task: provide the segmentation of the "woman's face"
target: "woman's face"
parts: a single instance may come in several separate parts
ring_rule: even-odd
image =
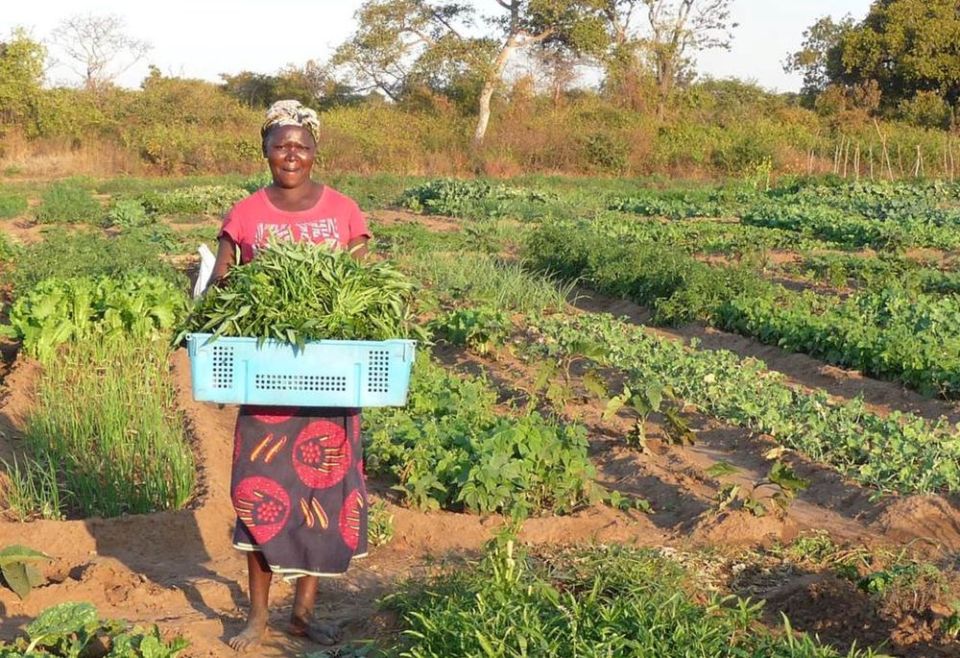
[[[316,147],[315,141],[309,130],[298,126],[281,126],[271,129],[268,133],[264,145],[265,156],[268,161],[274,184],[281,188],[292,189],[309,182],[311,169],[314,163]]]

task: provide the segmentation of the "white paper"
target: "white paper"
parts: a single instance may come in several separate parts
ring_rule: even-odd
[[[213,272],[215,261],[214,255],[205,243],[199,246],[198,251],[200,258],[200,265],[197,280],[194,287],[193,294],[194,299],[199,298],[203,293],[209,282]]]

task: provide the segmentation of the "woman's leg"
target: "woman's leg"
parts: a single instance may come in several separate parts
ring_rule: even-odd
[[[262,554],[257,551],[251,551],[247,553],[248,576],[250,599],[250,608],[245,629],[229,640],[229,645],[237,651],[246,651],[259,645],[265,633],[268,619],[268,599],[272,573]]]
[[[341,629],[335,624],[313,622],[313,616],[319,579],[315,576],[303,576],[297,579],[295,596],[290,625],[291,634],[299,636],[305,636],[318,643],[326,645],[338,643],[342,637]]]

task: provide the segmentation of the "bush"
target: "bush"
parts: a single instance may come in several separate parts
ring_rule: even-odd
[[[595,133],[586,138],[585,149],[586,159],[592,165],[603,172],[615,173],[619,174],[624,172],[628,167],[630,150],[629,144],[606,133]]]
[[[104,214],[98,201],[94,199],[90,192],[80,187],[76,183],[64,181],[53,184],[42,197],[42,202],[36,212],[36,220],[40,223],[100,223]]]
[[[0,218],[11,218],[22,214],[28,209],[28,204],[27,199],[19,195],[0,195]]]

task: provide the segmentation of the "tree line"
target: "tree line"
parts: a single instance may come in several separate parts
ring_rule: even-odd
[[[513,169],[648,173],[652,171],[738,174],[759,167],[795,170],[839,169],[839,153],[851,148],[872,163],[872,149],[898,149],[926,162],[953,161],[952,145],[913,129],[953,129],[960,92],[959,4],[942,0],[875,0],[864,19],[823,17],[805,31],[801,50],[785,54],[784,69],[803,75],[801,93],[776,94],[742,81],[698,79],[696,58],[707,50],[730,48],[738,27],[731,17],[732,0],[475,0],[366,0],[356,13],[354,29],[327,60],[290,65],[272,74],[248,71],[222,74],[220,84],[165,76],[153,65],[137,91],[116,87],[118,73],[149,55],[149,44],[126,34],[122,20],[112,16],[78,15],[64,20],[50,36],[81,82],[74,87],[46,87],[47,48],[20,29],[0,43],[0,132],[34,138],[59,138],[80,149],[94,139],[108,139],[164,170],[198,170],[213,165],[226,168],[257,155],[256,141],[246,137],[262,109],[278,98],[296,98],[324,112],[327,125],[370,162],[384,163],[384,152],[419,160],[410,170],[432,167],[417,151],[448,148],[446,168],[461,172],[494,153],[506,153]],[[582,85],[585,69],[595,85]],[[571,144],[558,142],[557,131]]]

